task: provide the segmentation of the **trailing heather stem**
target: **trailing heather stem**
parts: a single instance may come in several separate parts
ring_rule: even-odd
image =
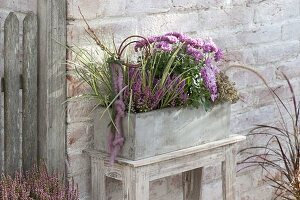
[[[115,93],[116,94],[120,93],[119,94],[113,105],[114,115],[115,113],[114,124],[116,125],[111,127],[111,131],[108,143],[109,145],[109,150],[111,154],[110,163],[112,166],[116,158],[124,143],[123,129],[122,124],[122,119],[124,118],[125,114],[125,106],[123,98],[123,92],[121,92],[123,88],[123,74],[122,65],[121,65],[115,61],[114,60],[111,64],[111,75],[113,82],[113,89]]]

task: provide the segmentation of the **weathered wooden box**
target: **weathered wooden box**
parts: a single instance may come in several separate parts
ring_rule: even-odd
[[[211,111],[207,112],[202,108],[197,109],[191,108],[169,108],[143,113],[129,115],[129,121],[127,115],[123,120],[125,142],[122,150],[119,155],[121,157],[133,160],[137,160],[181,149],[190,147],[209,142],[225,138],[229,136],[230,115],[230,104],[221,104],[214,107]],[[102,113],[105,108],[98,108],[95,113],[94,122],[94,149],[106,152],[107,150],[107,141],[109,130],[110,117],[107,113],[100,119]]]

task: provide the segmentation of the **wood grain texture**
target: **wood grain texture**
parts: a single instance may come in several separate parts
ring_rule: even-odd
[[[3,127],[3,123],[2,110],[3,102],[2,97],[3,97],[1,91],[0,94],[0,174],[4,173],[3,172],[4,162],[3,158],[4,152],[4,144]],[[2,87],[4,91],[3,85],[4,79],[3,82],[1,77],[0,84],[0,89],[2,90]],[[3,37],[1,36],[2,32],[0,32],[0,38]],[[2,25],[0,21],[0,23],[0,28]]]
[[[223,200],[235,200],[236,198],[236,189],[235,185],[236,179],[236,148],[234,145],[230,145],[226,147],[225,152],[225,161],[222,162],[222,182],[223,196]]]
[[[114,165],[113,167],[109,168],[104,167],[105,173],[106,176],[110,178],[112,178],[116,180],[122,181],[123,179],[123,167],[120,165]],[[104,166],[107,166],[108,164],[108,162],[107,164],[105,160],[104,162]]]
[[[104,165],[102,160],[92,158],[91,160],[92,174],[93,174],[92,179],[92,199],[95,200],[106,200],[106,191],[105,187],[106,179]]]
[[[227,145],[236,143],[245,140],[246,136],[232,134],[230,137],[201,145],[184,149],[152,157],[134,161],[135,160],[130,160],[122,158],[118,158],[118,162],[136,167],[157,163],[163,160],[164,161],[178,157],[184,156],[208,150]],[[105,157],[108,155],[106,153],[91,149],[86,149],[85,152],[92,154],[95,156],[99,156],[101,158]]]
[[[32,13],[27,14],[23,22],[23,74],[22,82],[23,87],[23,91],[22,100],[23,104],[22,127],[22,166],[24,171],[29,170],[37,161],[37,20],[36,16]]]
[[[199,168],[185,172],[182,173],[183,187],[183,200],[201,200],[202,194],[202,177],[203,167]]]
[[[4,77],[2,77],[1,80],[1,92],[4,92],[5,88],[4,87]],[[19,84],[20,88],[18,89],[23,89],[22,76],[23,75],[20,75]]]
[[[206,166],[210,166],[215,164],[217,162],[222,162],[225,158],[224,151],[224,147],[219,147],[215,149],[214,149],[189,155],[179,157],[175,157],[175,158],[170,160],[160,161],[161,162],[151,164],[151,171],[148,172],[151,181],[157,179],[163,178],[165,177],[174,175],[179,174],[183,172]]]
[[[64,46],[66,43],[66,0],[38,0],[38,14],[39,36],[39,65],[38,82],[39,86],[38,90],[39,94],[38,101],[39,110],[38,117],[38,128],[39,132],[38,145],[39,158],[45,161],[50,171],[56,171],[60,173],[65,173],[65,163],[66,147],[65,143],[66,131],[66,104],[64,103],[66,100],[66,67],[64,63],[66,63],[66,49]]]
[[[184,200],[197,200],[201,199],[201,187],[202,167],[213,165],[220,162],[223,162],[223,168],[222,172],[223,176],[223,195],[225,200],[234,200],[235,196],[235,190],[234,186],[235,182],[235,161],[236,153],[234,149],[237,143],[245,139],[245,136],[233,135],[228,139],[217,141],[191,148],[177,151],[168,154],[140,160],[138,165],[135,165],[131,162],[138,162],[135,161],[118,158],[113,166],[110,166],[109,161],[109,156],[105,153],[93,150],[89,150],[85,151],[91,156],[92,160],[101,162],[97,169],[95,164],[93,168],[92,166],[93,199],[105,199],[105,190],[105,177],[108,175],[119,180],[121,179],[123,183],[123,191],[122,200],[149,200],[149,182],[158,179],[176,174],[183,173],[183,180]]]
[[[4,28],[4,125],[5,123],[4,132],[4,157],[5,173],[10,175],[14,175],[15,171],[20,169],[20,147],[21,139],[19,127],[19,87],[20,76],[18,55],[19,53],[19,22],[17,17],[14,13],[10,13],[5,21]]]
[[[149,200],[149,185],[150,181],[145,169],[147,167],[141,167],[137,168],[127,167],[124,172],[123,189],[123,200],[141,200],[141,199],[145,200]]]
[[[123,168],[123,174],[124,174],[122,182],[122,196],[123,200],[129,200],[130,193],[131,191],[130,184],[132,184],[132,178],[135,178],[132,170],[131,167],[128,166]]]

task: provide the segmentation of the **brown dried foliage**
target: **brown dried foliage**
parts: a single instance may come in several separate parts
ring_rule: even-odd
[[[218,101],[221,103],[226,102],[230,102],[231,104],[235,103],[239,100],[239,96],[237,91],[235,87],[235,83],[231,82],[229,79],[229,78],[224,72],[220,72],[217,76],[217,85],[219,93]]]

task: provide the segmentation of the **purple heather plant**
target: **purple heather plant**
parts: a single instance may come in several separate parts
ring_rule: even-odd
[[[67,186],[65,186],[64,182],[55,175],[50,175],[47,170],[45,164],[39,167],[35,167],[24,175],[20,173],[16,173],[15,177],[13,178],[9,176],[2,175],[0,182],[0,199],[3,200],[79,200],[78,190],[73,181]]]
[[[212,68],[208,66],[206,66],[202,68],[200,74],[201,72],[201,76],[203,79],[204,83],[208,89],[211,95],[211,99],[213,102],[217,99],[218,95],[217,84],[216,79],[216,75]]]
[[[128,74],[129,87],[126,88],[124,92],[124,100],[127,107],[129,109],[133,112],[145,112],[165,107],[174,107],[182,105],[185,105],[188,99],[188,94],[184,91],[185,85],[185,81],[179,76],[170,75],[167,77],[163,87],[160,87],[161,79],[154,78],[151,86],[149,82],[145,84],[147,85],[143,85],[143,80],[141,70],[137,68],[130,68]],[[130,99],[132,96],[132,103],[130,106]],[[149,79],[149,74],[146,74],[148,81]]]

